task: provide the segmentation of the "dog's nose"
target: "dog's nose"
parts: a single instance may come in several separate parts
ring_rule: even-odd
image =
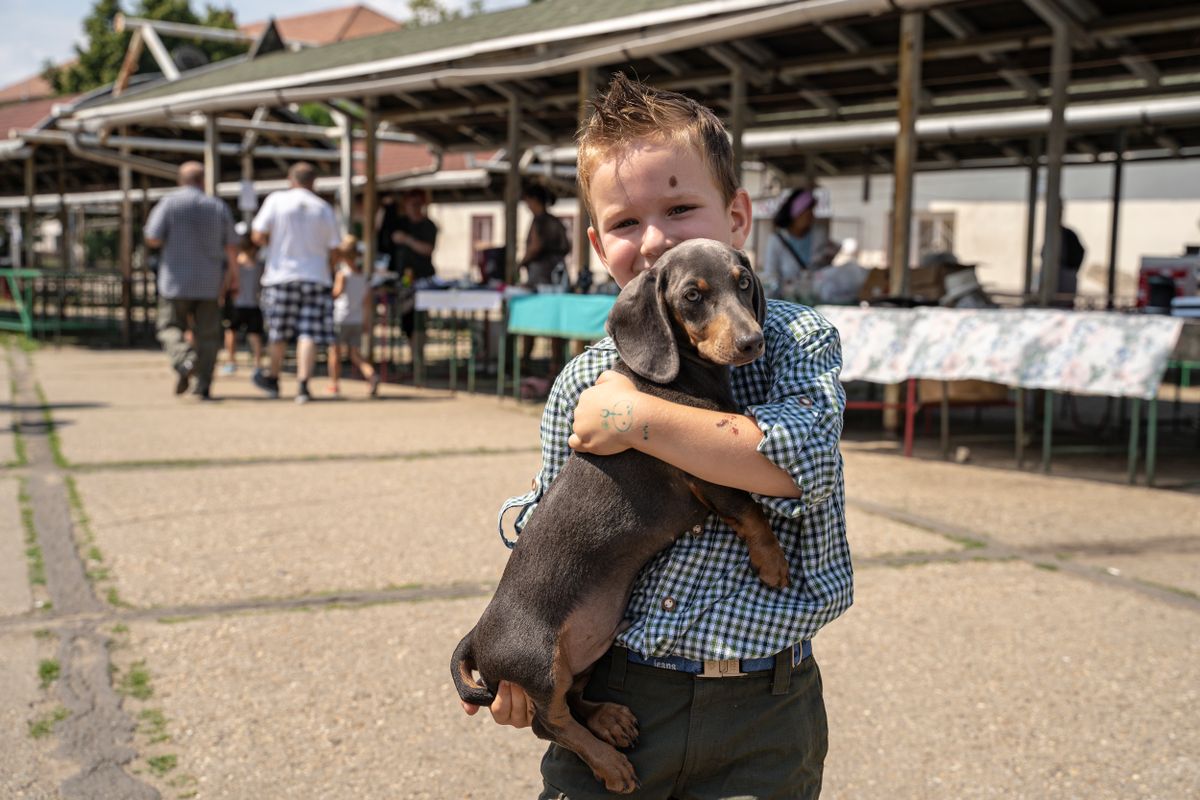
[[[762,353],[764,349],[764,337],[761,331],[754,331],[756,332],[741,335],[736,338],[735,343],[739,353],[745,356],[751,356],[756,357]]]

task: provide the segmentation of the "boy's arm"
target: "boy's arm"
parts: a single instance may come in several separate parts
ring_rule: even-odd
[[[639,392],[628,378],[610,370],[601,375],[595,387],[584,392],[575,411],[574,433],[569,440],[572,449],[607,456],[632,447],[709,482],[770,496],[800,498],[800,492],[788,472],[777,466],[758,451],[763,435],[754,420],[747,416],[685,406]],[[606,413],[621,412],[628,407],[629,423],[610,424]]]
[[[767,332],[768,348],[764,363],[743,367],[743,379],[758,384],[745,415],[726,414],[672,404],[637,392],[632,384],[614,373],[581,395],[575,414],[573,448],[604,455],[634,447],[705,480],[753,492],[783,515],[799,513],[795,498],[802,498],[802,503],[820,502],[832,492],[840,465],[839,445],[845,396],[838,377],[841,365],[840,344],[836,330],[810,310],[792,306],[795,310]],[[615,415],[628,409],[630,413],[617,424]]]

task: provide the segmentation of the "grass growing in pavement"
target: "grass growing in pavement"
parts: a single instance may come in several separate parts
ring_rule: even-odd
[[[39,663],[38,672],[41,688],[46,690],[51,684],[60,677],[60,666],[56,659],[42,659]]]
[[[48,714],[31,721],[28,724],[28,732],[31,737],[35,739],[40,739],[45,737],[52,733],[55,724],[67,718],[70,714],[69,710],[64,707],[60,706]]]
[[[45,425],[47,437],[55,465],[61,469],[70,469],[70,464],[63,454],[60,437],[51,412],[48,400],[40,383],[35,383],[34,387],[41,406],[43,420]]]
[[[173,754],[165,754],[148,758],[147,763],[156,776],[161,777],[173,769],[177,766],[177,756]]]
[[[18,501],[22,527],[24,531],[26,551],[25,552],[28,564],[30,584],[36,585],[46,585],[45,566],[41,550],[38,542],[31,497],[28,491],[26,480],[22,479],[19,484],[18,495]]]
[[[145,661],[139,661],[131,665],[128,672],[122,676],[117,687],[118,691],[124,694],[140,700],[145,700],[151,697],[153,693],[149,671],[145,668]]]
[[[149,744],[154,744],[171,741],[171,737],[167,731],[167,719],[161,710],[153,708],[140,711],[138,717],[140,721],[139,732],[147,736]]]

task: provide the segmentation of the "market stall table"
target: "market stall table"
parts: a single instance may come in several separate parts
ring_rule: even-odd
[[[514,398],[519,399],[520,385],[520,353],[523,336],[542,336],[574,340],[594,341],[606,336],[605,325],[609,313],[616,299],[616,295],[585,295],[558,293],[542,293],[511,298],[508,308],[507,333],[518,336],[517,346],[514,350],[513,385]],[[503,393],[505,375],[503,362],[505,349],[502,345],[498,393]]]
[[[1164,316],[1041,309],[905,309],[823,306],[817,310],[838,328],[843,344],[842,382],[859,380],[892,384],[920,378],[946,382],[972,379],[999,383],[1017,389],[1017,440],[1018,460],[1023,446],[1023,390],[1046,390],[1042,467],[1049,471],[1052,448],[1053,396],[1055,392],[1130,398],[1133,402],[1129,455],[1130,483],[1136,478],[1142,400],[1149,401],[1146,465],[1148,483],[1153,484],[1156,449],[1158,387],[1182,330],[1182,320]],[[906,415],[906,438],[911,441],[913,390],[910,382]]]

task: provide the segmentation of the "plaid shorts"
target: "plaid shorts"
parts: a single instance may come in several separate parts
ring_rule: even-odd
[[[289,342],[301,337],[309,337],[315,344],[326,345],[334,342],[333,309],[333,300],[330,287],[312,282],[294,282],[263,287],[261,301],[270,342]]]

